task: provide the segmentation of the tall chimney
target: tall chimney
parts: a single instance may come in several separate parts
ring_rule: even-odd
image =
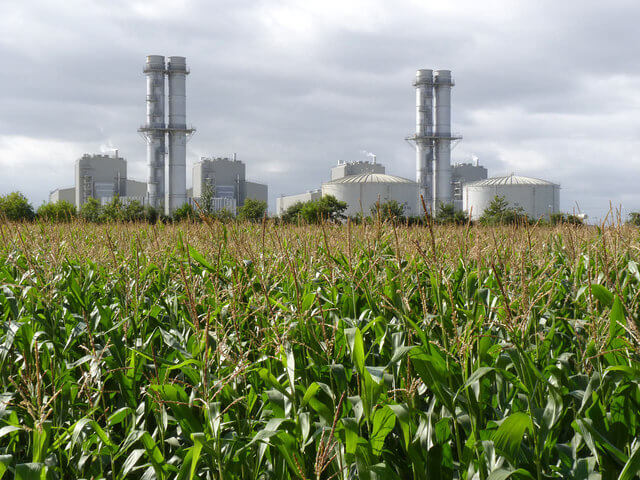
[[[189,72],[186,66],[185,57],[170,56],[167,66],[169,97],[168,95],[169,110],[168,129],[169,139],[168,175],[168,186],[165,203],[165,214],[170,215],[178,208],[187,203],[186,186],[186,151],[187,135],[193,132],[186,126],[186,91],[185,86],[186,76]]]
[[[433,71],[429,69],[422,69],[417,71],[414,85],[416,88],[416,130],[414,138],[416,146],[416,181],[419,186],[419,193],[427,204],[430,202],[432,195],[432,180],[431,175],[433,155],[432,141],[433,131]],[[420,199],[418,199],[418,211],[420,211]]]
[[[139,130],[144,136],[147,142],[147,162],[148,168],[147,191],[149,204],[155,208],[161,208],[164,199],[165,187],[165,164],[164,160],[165,150],[165,101],[164,86],[165,60],[164,56],[151,55],[146,57],[146,61],[143,71],[147,77],[146,122]]]
[[[434,76],[435,102],[435,157],[433,161],[434,186],[433,191],[433,207],[435,211],[442,204],[453,204],[451,184],[451,143],[452,139],[451,130],[451,88],[454,84],[449,70],[436,70]]]

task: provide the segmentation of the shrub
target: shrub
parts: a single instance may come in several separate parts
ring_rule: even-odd
[[[496,225],[530,223],[530,222],[522,207],[518,206],[510,206],[503,196],[496,196],[479,219],[480,223],[487,225]]]
[[[193,221],[197,219],[198,215],[194,209],[188,202],[183,205],[175,210],[172,217],[174,221],[185,221],[183,220]]]
[[[391,220],[396,221],[403,217],[405,212],[405,206],[399,203],[395,200],[389,200],[385,202],[377,202],[373,205],[371,207],[370,211],[372,216],[381,220],[379,221]]]
[[[261,221],[265,215],[267,210],[267,203],[263,201],[247,198],[243,206],[239,208],[238,214],[238,218],[242,220],[250,221],[255,222]]]
[[[102,212],[102,207],[96,198],[91,197],[80,207],[80,217],[87,221],[94,222],[98,222],[101,220]]]
[[[41,219],[53,222],[68,222],[75,218],[77,213],[74,205],[64,200],[61,200],[57,202],[46,203],[40,206],[37,211],[37,217]]]

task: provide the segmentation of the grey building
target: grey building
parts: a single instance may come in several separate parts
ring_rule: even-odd
[[[75,187],[71,187],[67,188],[59,188],[52,191],[49,195],[49,203],[56,203],[60,201],[66,201],[72,204],[75,204]]]
[[[126,196],[127,163],[125,159],[118,156],[117,150],[114,156],[102,155],[95,154],[93,155],[86,154],[76,161],[75,166],[75,204],[78,209],[91,197],[99,200],[117,195]]]
[[[476,159],[473,163],[457,163],[452,166],[452,179],[451,184],[454,207],[458,210],[463,210],[463,188],[464,184],[486,179],[488,178],[488,172],[486,167],[480,165]]]
[[[193,183],[192,196],[197,202],[202,196],[208,184],[213,190],[214,199],[226,199],[230,201],[214,200],[214,208],[223,204],[228,209],[232,203],[236,206],[242,206],[247,198],[263,201],[268,201],[268,185],[252,182],[246,180],[246,165],[241,161],[236,159],[234,154],[234,158],[212,158],[202,157],[200,161],[193,165]]]
[[[331,168],[331,180],[337,180],[352,175],[357,175],[365,173],[381,174],[385,174],[385,167],[381,164],[375,162],[363,161],[349,162],[339,161],[337,165]]]

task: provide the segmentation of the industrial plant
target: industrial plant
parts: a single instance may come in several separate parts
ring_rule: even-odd
[[[91,197],[105,205],[117,195],[124,204],[133,201],[153,207],[169,215],[184,204],[196,202],[202,206],[202,193],[205,188],[210,187],[212,193],[209,197],[213,211],[224,209],[234,213],[248,198],[268,202],[268,185],[246,181],[246,165],[233,154],[233,160],[226,158],[202,158],[193,165],[193,189],[186,189],[186,143],[195,130],[186,123],[186,77],[189,73],[185,57],[171,56],[166,63],[163,56],[149,55],[142,72],[146,75],[147,90],[146,101],[146,123],[138,130],[147,142],[147,162],[148,174],[146,182],[127,179],[127,161],[116,152],[113,156],[101,154],[85,154],[75,162],[75,183],[73,187],[59,188],[49,194],[49,202],[64,200],[75,205],[78,210]],[[168,123],[165,122],[165,76],[168,83]],[[168,143],[167,161],[165,164],[166,147]]]
[[[479,164],[477,158],[472,162],[451,164],[451,152],[454,144],[462,139],[462,135],[451,133],[451,89],[455,85],[450,70],[419,69],[413,84],[416,90],[416,128],[414,134],[405,139],[415,144],[416,158],[416,175],[414,181],[402,177],[386,174],[384,166],[376,162],[341,162],[331,169],[331,180],[322,184],[321,188],[294,195],[281,196],[276,199],[276,211],[279,216],[296,203],[319,199],[325,195],[331,195],[348,204],[346,215],[368,214],[377,202],[395,201],[404,207],[404,214],[408,216],[421,215],[425,207],[431,214],[436,214],[441,206],[448,205],[471,214],[471,219],[478,219],[496,196],[503,196],[512,207],[518,207],[531,218],[547,217],[559,211],[559,185],[542,180],[512,175],[488,179],[488,170]]]
[[[415,147],[415,181],[387,173],[384,165],[376,160],[339,162],[330,171],[330,179],[314,189],[295,195],[280,196],[276,200],[276,212],[279,216],[296,203],[317,200],[328,194],[347,203],[346,215],[368,214],[377,202],[395,201],[403,206],[405,216],[416,216],[424,213],[424,208],[434,215],[442,205],[452,205],[454,209],[467,211],[473,220],[478,219],[496,196],[502,196],[513,207],[519,208],[531,218],[547,217],[559,211],[559,185],[548,181],[515,175],[488,178],[488,170],[475,159],[471,162],[451,164],[451,150],[463,137],[451,131],[451,91],[455,84],[450,70],[419,69],[413,83],[416,94],[416,131],[407,138]],[[91,197],[104,204],[117,196],[125,203],[136,200],[170,215],[186,203],[201,205],[205,198],[214,210],[225,209],[233,213],[249,198],[264,201],[268,199],[268,185],[246,180],[246,165],[235,157],[203,157],[193,164],[193,188],[186,189],[186,143],[196,129],[188,125],[186,113],[186,78],[189,73],[185,57],[149,55],[142,70],[146,78],[146,121],[139,129],[147,144],[147,181],[143,182],[127,178],[127,162],[115,151],[114,155],[84,155],[75,162],[75,186],[54,190],[50,195],[50,201],[67,200],[79,209]]]

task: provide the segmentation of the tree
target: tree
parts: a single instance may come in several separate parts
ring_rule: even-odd
[[[110,202],[105,205],[102,210],[102,219],[106,221],[119,221],[124,219],[124,208],[121,200],[119,195],[115,195]]]
[[[440,203],[436,217],[436,222],[443,224],[447,224],[464,225],[468,224],[469,220],[468,214],[461,210],[456,211],[453,204],[448,204]]]
[[[0,216],[12,221],[16,221],[33,220],[35,216],[35,213],[33,208],[25,196],[21,193],[16,191],[0,197]]]
[[[254,222],[260,221],[264,217],[267,210],[267,202],[248,198],[245,201],[243,206],[239,208],[238,215],[238,219]]]
[[[509,224],[522,223],[528,223],[529,220],[522,207],[516,206],[510,207],[509,204],[503,196],[496,196],[485,210],[480,218],[480,223],[487,225]]]
[[[563,212],[557,212],[559,213],[554,213],[550,215],[550,224],[555,225],[562,224],[583,225],[583,219],[575,215],[562,213]]]
[[[629,218],[628,223],[635,226],[640,226],[640,212],[632,212],[630,213],[629,214]]]
[[[74,205],[64,200],[60,200],[57,202],[52,202],[41,205],[37,211],[37,217],[41,219],[53,222],[66,222],[72,220],[76,215],[76,209]]]
[[[201,213],[207,215],[211,215],[214,213],[213,206],[213,200],[215,197],[215,189],[211,182],[206,178],[202,189],[202,193],[200,199],[200,205],[199,205]]]
[[[128,203],[121,211],[121,219],[125,221],[133,222],[137,222],[141,221],[145,219],[145,210],[142,204],[137,200],[133,200]]]
[[[405,206],[399,203],[395,200],[389,200],[383,203],[377,202],[370,209],[372,216],[379,217],[381,221],[390,220],[396,221],[403,217],[405,212]]]
[[[84,220],[92,222],[98,222],[101,220],[102,208],[100,204],[97,199],[91,197],[80,207],[80,215]]]
[[[197,215],[193,207],[189,203],[185,203],[180,207],[175,210],[173,214],[173,221],[192,221],[196,219]]]
[[[302,215],[302,209],[305,203],[301,202],[296,202],[296,203],[287,208],[281,215],[281,220],[286,223],[295,223]]]

